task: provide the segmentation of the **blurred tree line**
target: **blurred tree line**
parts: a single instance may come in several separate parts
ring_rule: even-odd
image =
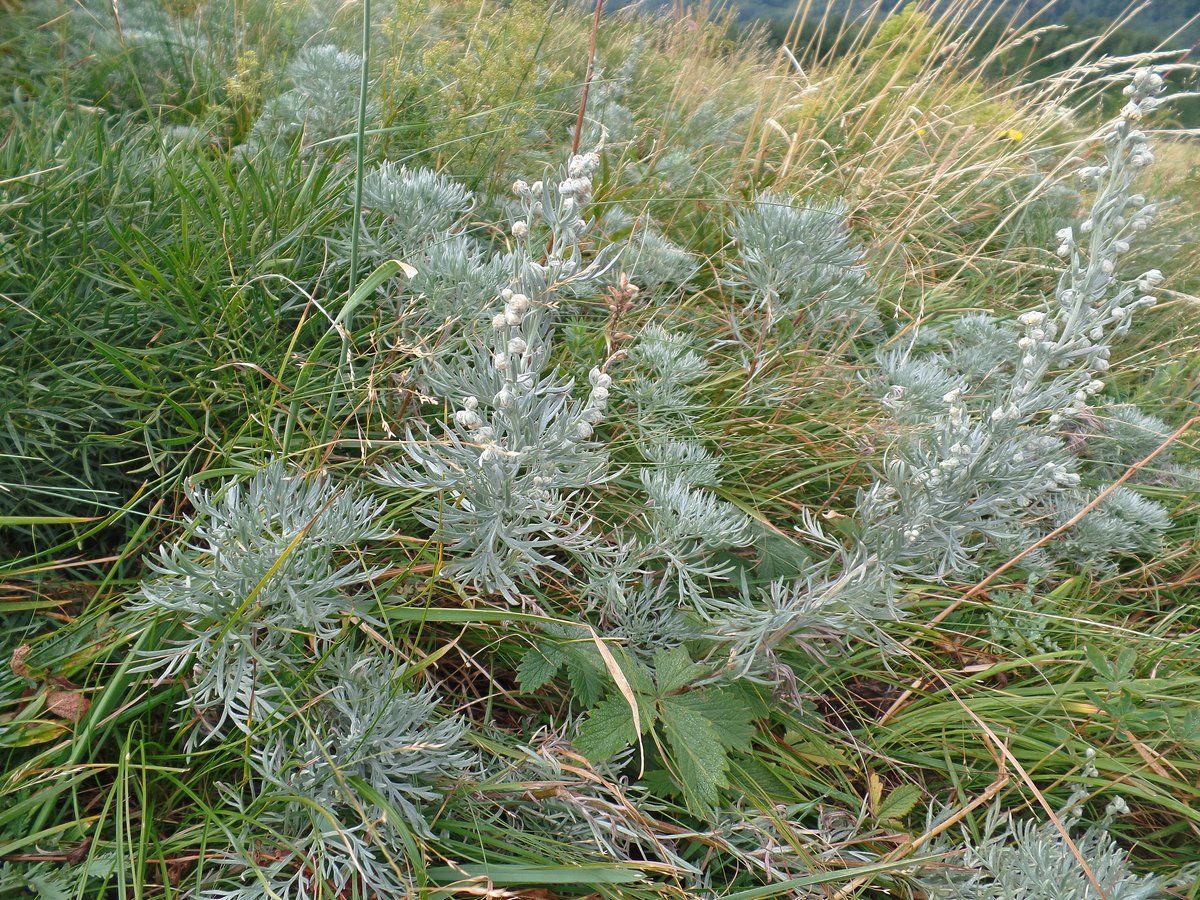
[[[1055,26],[996,61],[993,74],[1002,77],[1024,69],[1026,81],[1051,76],[1071,65],[1079,51],[1057,54],[1064,49],[1108,32],[1127,5],[1123,0],[1066,0],[1053,6],[1038,20]],[[1155,0],[1128,24],[1113,31],[1092,51],[1091,57],[1135,55],[1161,48],[1179,48],[1179,58],[1200,63],[1200,21],[1190,21],[1200,10],[1193,0]],[[878,30],[881,18],[865,26],[846,20],[846,15],[857,15],[857,7],[833,0],[832,8],[845,10],[824,15],[824,7],[814,3],[814,14],[798,24],[792,46],[809,59],[834,59],[848,52],[856,44],[866,44],[858,29]],[[795,8],[795,0],[747,0],[740,4],[741,21],[765,23],[772,44],[785,41]],[[1200,127],[1200,97],[1179,99],[1172,104],[1170,118],[1183,127]],[[976,45],[983,53],[998,45],[1008,27],[1007,23],[988,26]],[[1200,87],[1194,74],[1188,82],[1176,84],[1176,90],[1197,91]],[[1108,107],[1119,106],[1120,98],[1108,96]],[[980,11],[989,15],[992,4],[982,2]],[[1112,107],[1098,111],[1105,117],[1113,113]]]

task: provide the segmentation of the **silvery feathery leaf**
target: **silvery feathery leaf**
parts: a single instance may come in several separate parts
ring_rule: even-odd
[[[642,522],[644,528],[637,554],[645,566],[653,566],[657,561],[677,584],[678,597],[690,603],[702,616],[707,614],[707,582],[724,580],[730,570],[729,564],[713,559],[713,551],[745,546],[752,540],[749,522],[744,513],[706,489],[694,487],[682,477],[667,472],[644,469],[638,474],[649,501]]]
[[[653,228],[641,228],[632,235],[629,245],[622,256],[622,265],[629,277],[643,290],[654,292],[666,286],[683,287],[697,272],[699,264],[695,257]]]
[[[331,45],[316,45],[303,48],[288,66],[287,76],[292,84],[291,89],[270,100],[252,127],[242,152],[251,153],[285,146],[299,135],[303,149],[310,149],[316,144],[351,135],[357,113],[362,61],[360,57]],[[374,106],[368,108],[368,116],[374,117]]]
[[[847,549],[824,533],[811,514],[804,513],[802,529],[809,539],[830,555],[803,565],[797,577],[784,581],[774,581],[756,594],[743,586],[740,596],[727,600],[711,600],[707,636],[730,646],[728,652],[734,677],[760,676],[776,667],[778,651],[797,648],[819,659],[827,649],[847,636],[864,633],[874,621],[899,617],[894,602],[894,574],[858,544]]]
[[[427,688],[412,689],[405,685],[405,667],[387,655],[374,655],[340,647],[322,666],[323,691],[298,717],[294,735],[282,728],[260,753],[258,766],[268,780],[328,808],[373,806],[372,801],[354,794],[353,781],[359,779],[388,804],[377,815],[398,815],[419,832],[428,833],[427,817],[422,807],[441,797],[439,785],[453,783],[473,764],[473,757],[463,739],[467,724],[459,717],[441,715],[434,690]]]
[[[1073,841],[1103,893],[1099,894],[1054,822],[1015,821],[995,806],[985,821],[982,835],[977,839],[969,837],[960,848],[943,841],[936,849],[949,854],[946,865],[939,872],[920,878],[928,896],[942,900],[1094,900],[1100,895],[1115,900],[1144,900],[1164,896],[1160,883],[1152,877],[1138,877],[1128,868],[1128,858],[1103,827],[1093,827],[1073,836]]]
[[[764,309],[769,326],[782,320],[804,316],[808,332],[822,343],[826,335],[863,335],[879,330],[879,320],[872,301],[873,288],[862,263],[863,251],[852,239],[846,221],[846,207],[840,203],[801,202],[777,194],[765,193],[758,196],[751,207],[739,210],[731,231],[739,251],[731,266],[734,276],[731,285],[748,293],[750,309]]]
[[[380,262],[394,258],[408,261],[415,252],[426,244],[445,240],[460,231],[463,220],[475,208],[472,193],[444,175],[423,168],[415,169],[385,161],[363,175],[363,227],[360,239],[365,258]]]
[[[396,848],[395,841],[378,824],[352,820],[344,821],[334,811],[305,804],[295,796],[268,791],[253,808],[245,809],[242,820],[254,822],[236,837],[233,854],[209,859],[209,883],[195,895],[202,900],[327,900],[331,897],[356,896],[411,897],[413,888],[403,855]]]
[[[699,384],[708,371],[708,364],[704,357],[694,349],[685,335],[669,332],[657,325],[649,325],[641,332],[629,351],[629,361],[635,365],[632,382],[626,390],[637,405],[639,429],[645,432],[671,430],[688,421],[703,406],[697,394]]]
[[[678,479],[691,486],[712,487],[719,486],[723,480],[720,460],[701,445],[693,441],[665,439],[667,440],[648,440],[641,449],[650,469],[665,473],[673,479]]]
[[[350,555],[344,562],[338,555],[361,541],[384,538],[389,532],[376,522],[383,506],[333,482],[329,477],[290,474],[282,463],[274,463],[250,478],[235,479],[217,491],[187,489],[194,510],[178,543],[161,548],[148,563],[157,576],[141,585],[142,599],[131,606],[133,612],[153,615],[174,631],[165,649],[149,652],[142,668],[161,679],[183,676],[186,685],[182,708],[203,713],[203,722],[190,732],[190,744],[220,736],[232,726],[247,731],[289,707],[288,675],[294,673],[292,646],[295,641],[329,642],[340,630],[342,615],[356,608],[353,592],[375,574]]]

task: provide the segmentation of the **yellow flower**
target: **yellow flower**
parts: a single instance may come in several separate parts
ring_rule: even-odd
[[[1022,131],[1010,128],[1002,130],[998,133],[998,138],[1010,140],[1014,142],[1018,142],[1024,139],[1025,135]]]

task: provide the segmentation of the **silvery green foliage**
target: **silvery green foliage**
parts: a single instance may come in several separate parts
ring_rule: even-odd
[[[960,849],[943,845],[937,849],[950,852],[945,867],[920,879],[929,897],[944,900],[1098,900],[1101,896],[1114,900],[1146,900],[1164,896],[1160,884],[1152,877],[1139,877],[1129,870],[1127,856],[1102,826],[1093,827],[1073,836],[1074,842],[1102,890],[1098,894],[1054,822],[1014,821],[995,806],[985,821],[982,835],[977,840],[969,837]]]
[[[653,471],[664,473],[673,479],[678,478],[693,486],[715,487],[722,482],[721,462],[703,446],[693,441],[684,440],[660,439],[647,441],[640,449],[646,458],[648,467]]]
[[[627,390],[639,409],[634,421],[639,437],[637,444],[646,462],[637,469],[644,503],[638,504],[641,512],[618,536],[618,549],[603,576],[594,580],[589,590],[612,628],[626,636],[641,628],[643,636],[657,633],[668,647],[678,643],[695,631],[680,609],[680,603],[706,619],[713,589],[727,581],[733,565],[718,553],[751,544],[753,535],[746,515],[713,492],[722,483],[720,464],[704,446],[688,438],[695,427],[694,415],[703,405],[696,385],[707,370],[707,361],[680,336],[652,325],[644,330],[628,354],[633,366]]]
[[[696,273],[698,265],[694,256],[652,227],[643,227],[632,235],[622,259],[623,268],[640,289],[653,293],[659,292],[668,287],[683,287]]]
[[[352,135],[357,114],[362,58],[355,54],[327,44],[304,47],[290,63],[285,74],[293,87],[268,101],[251,130],[244,151],[252,153],[264,148],[285,145],[299,137],[302,148],[309,149],[318,143]],[[369,118],[375,116],[374,109],[368,109]]]
[[[364,890],[384,897],[410,895],[402,834],[409,829],[428,836],[431,813],[441,807],[445,791],[475,766],[475,758],[464,740],[466,723],[457,716],[441,716],[433,689],[406,685],[405,666],[388,655],[341,646],[325,658],[311,688],[311,699],[287,723],[256,737],[251,763],[261,782],[258,802],[251,808],[235,793],[228,797],[255,826],[241,837],[239,852],[223,862],[236,870],[200,895],[208,899],[281,897],[300,900],[353,895]]]
[[[443,175],[424,168],[414,169],[386,161],[363,175],[363,197],[364,219],[360,240],[366,258],[379,262],[393,258],[408,260],[413,253],[427,244],[444,241],[459,233],[464,219],[474,209],[474,199],[470,191]]]
[[[1170,525],[1169,515],[1162,505],[1122,486],[1113,491],[1101,504],[1063,535],[1056,549],[1061,558],[1081,567],[1103,571],[1113,569],[1113,556],[1135,556],[1154,553],[1161,549],[1162,536]],[[1068,521],[1093,498],[1075,491],[1054,498],[1052,505],[1052,522],[1056,527]]]
[[[690,421],[703,405],[698,398],[697,389],[708,370],[707,359],[692,347],[688,338],[681,334],[669,332],[657,325],[650,325],[643,330],[629,350],[629,359],[634,365],[631,385],[627,388],[629,396],[636,403],[638,428],[650,432],[671,431]]]
[[[1069,445],[1098,477],[1108,479],[1119,477],[1130,467],[1149,456],[1167,441],[1173,429],[1160,419],[1130,405],[1112,405],[1101,410],[1093,417],[1083,417],[1074,424],[1076,430],[1068,437]],[[1158,455],[1153,464],[1140,469],[1131,476],[1132,483],[1166,485],[1185,490],[1194,490],[1200,481],[1200,471],[1175,460],[1174,448],[1170,447]]]
[[[272,782],[316,803],[320,808],[352,810],[356,805],[366,805],[369,819],[385,821],[398,815],[418,832],[428,833],[427,815],[421,807],[440,799],[438,785],[459,778],[473,761],[462,739],[467,725],[458,717],[439,718],[437,697],[431,688],[411,690],[404,684],[404,666],[386,655],[360,654],[341,648],[321,666],[321,678],[326,684],[317,701],[301,714],[295,736],[284,732],[261,753],[259,765],[264,775]],[[357,795],[352,786],[356,779],[370,786],[386,805],[379,807]]]
[[[656,654],[675,648],[684,642],[702,637],[702,632],[680,606],[678,591],[672,583],[652,573],[631,574],[617,572],[615,577],[597,581],[592,587],[593,592],[601,592],[602,610],[601,622],[606,636],[618,640],[627,651],[646,662],[651,662]]]
[[[589,395],[581,400],[573,398],[573,381],[549,364],[555,294],[564,283],[584,284],[604,273],[603,261],[585,262],[578,243],[589,227],[579,214],[591,195],[591,177],[599,162],[595,153],[574,156],[555,184],[518,182],[513,186],[524,215],[511,226],[516,245],[506,283],[494,286],[496,300],[490,328],[454,366],[429,371],[429,388],[455,408],[438,436],[423,422],[409,432],[405,458],[381,469],[377,477],[382,484],[429,494],[437,501],[418,508],[418,515],[451,550],[450,572],[467,583],[516,601],[522,583],[539,583],[541,569],[567,571],[561,555],[588,556],[599,544],[588,532],[579,491],[606,479],[607,458],[593,439],[594,426],[604,419],[612,378],[596,367],[591,371]]]
[[[1106,163],[1081,170],[1083,181],[1099,188],[1089,216],[1080,226],[1086,247],[1071,227],[1060,231],[1059,255],[1067,260],[1053,302],[1023,313],[1014,324],[974,315],[957,323],[939,352],[924,355],[893,351],[879,357],[889,387],[883,401],[901,423],[924,423],[921,429],[889,450],[881,478],[860,497],[859,510],[865,540],[876,554],[900,571],[941,578],[962,574],[984,563],[989,552],[1016,553],[1080,508],[1093,496],[1080,491],[1081,465],[1066,429],[1093,418],[1092,405],[1103,390],[1112,340],[1128,331],[1133,313],[1155,301],[1146,293],[1162,280],[1155,270],[1128,282],[1117,280],[1116,266],[1134,233],[1146,229],[1155,209],[1133,190],[1134,177],[1154,159],[1134,121],[1157,106],[1163,79],[1147,70],[1138,72],[1127,90],[1131,102],[1103,133]],[[1071,558],[1102,565],[1113,554],[1149,548],[1167,519],[1150,501],[1133,502],[1128,492],[1114,496],[1101,507],[1094,523],[1077,526],[1068,536]],[[1023,562],[1035,572],[1049,564],[1049,555],[1037,553]]]
[[[730,599],[712,599],[709,606],[710,616],[706,636],[728,647],[720,654],[727,659],[726,667],[731,676],[775,679],[786,670],[777,655],[780,650],[797,648],[816,659],[849,635],[866,633],[876,621],[898,618],[899,613],[894,603],[895,578],[891,570],[857,541],[848,546],[826,534],[814,518],[805,511],[800,528],[809,543],[823,552],[802,564],[796,576],[771,582],[764,588],[753,590],[743,583],[740,592]]]
[[[505,276],[507,268],[505,257],[489,252],[476,238],[463,234],[448,234],[439,239],[427,242],[416,252],[406,257],[416,269],[416,275],[388,288],[395,293],[398,302],[397,317],[403,326],[402,341],[420,355],[430,357],[427,366],[456,367],[482,329],[486,329],[490,321],[488,310],[480,305],[479,297],[490,295]]]
[[[675,583],[678,597],[689,602],[704,616],[708,600],[708,582],[725,580],[731,570],[729,564],[714,558],[714,551],[749,545],[752,539],[747,516],[707,488],[691,485],[686,474],[644,469],[638,474],[648,501],[642,520],[636,556],[642,567],[662,568],[664,578]]]
[[[583,140],[585,145],[594,146],[606,141],[622,143],[636,138],[636,125],[633,114],[623,103],[628,88],[635,76],[645,45],[645,39],[639,35],[633,40],[628,53],[620,68],[610,77],[601,69],[595,73],[590,95],[587,122]]]
[[[846,222],[846,210],[844,204],[802,203],[770,192],[759,195],[751,206],[738,211],[731,231],[739,252],[731,265],[734,286],[747,292],[749,308],[762,310],[769,328],[783,321],[803,320],[805,330],[819,343],[828,343],[835,337],[872,335],[881,328],[873,303],[873,287],[862,263],[863,251],[853,240]]]
[[[412,897],[412,887],[406,871],[403,851],[387,832],[386,823],[364,821],[359,818],[344,822],[333,810],[316,807],[298,795],[269,788],[253,806],[248,806],[238,796],[228,792],[226,803],[239,811],[239,820],[254,822],[236,837],[233,855],[210,861],[226,870],[196,895],[202,900],[319,900],[351,896]]]
[[[988,624],[992,642],[1002,647],[1006,647],[1019,654],[1034,653],[1058,653],[1063,649],[1050,635],[1051,616],[1035,607],[1036,581],[1030,581],[1023,591],[991,592],[988,616]]]
[[[381,293],[394,299],[399,348],[422,359],[422,374],[456,369],[488,318],[479,298],[492,294],[507,272],[506,260],[463,231],[465,219],[474,210],[475,200],[470,192],[446,176],[423,168],[415,170],[385,162],[363,176],[364,213],[359,245],[366,258],[378,264],[390,259],[401,259],[416,270],[409,278],[392,280],[381,287]],[[348,259],[350,242],[342,240],[338,251]]]
[[[388,532],[376,522],[383,506],[321,476],[309,477],[289,473],[281,463],[274,463],[250,478],[234,480],[218,491],[188,489],[188,498],[194,510],[178,543],[161,548],[147,563],[157,576],[143,583],[140,600],[130,606],[135,613],[146,613],[172,630],[166,648],[149,652],[141,669],[154,672],[158,680],[183,676],[186,687],[180,705],[189,716],[200,712],[203,721],[188,734],[190,745],[226,735],[231,727],[250,733],[264,722],[293,709],[288,678],[302,666],[295,652],[295,642],[313,641],[317,647],[328,647],[341,628],[341,616],[357,609],[353,591],[371,579],[374,572],[351,555],[340,557],[361,541],[385,538]]]

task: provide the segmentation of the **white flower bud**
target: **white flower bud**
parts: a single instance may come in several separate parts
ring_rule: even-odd
[[[505,288],[500,291],[500,298],[504,301],[509,301],[514,295],[514,291],[510,288]]]
[[[1164,279],[1162,272],[1157,269],[1151,269],[1144,273],[1138,281],[1139,290],[1148,291],[1158,286]]]
[[[480,416],[471,409],[465,409],[456,412],[454,417],[457,424],[461,427],[467,430],[472,430],[478,428],[482,423]]]
[[[505,386],[494,396],[494,403],[497,408],[502,409],[508,409],[513,405],[515,398],[509,387]]]
[[[519,196],[523,196],[529,193],[529,184],[523,180],[517,179],[512,185],[512,189],[513,193]]]
[[[1024,325],[1031,327],[1035,327],[1041,325],[1045,320],[1045,315],[1042,311],[1036,310],[1032,310],[1024,313],[1019,317],[1019,322]]]
[[[504,328],[508,323],[504,313],[500,313],[492,317],[491,324],[496,330]]]
[[[594,431],[591,425],[584,421],[576,422],[573,431],[574,437],[579,441],[587,440],[593,435]]]
[[[493,364],[496,369],[502,371],[508,368],[510,359],[507,353],[503,352],[499,352],[493,355]]]
[[[1022,352],[1031,350],[1035,346],[1035,341],[1029,337],[1023,337],[1018,340],[1018,347]]]
[[[589,380],[593,386],[607,388],[611,386],[612,382],[612,377],[603,372],[598,367],[593,367],[589,374]]]
[[[507,307],[512,310],[518,313],[523,313],[528,310],[530,304],[530,300],[528,296],[522,293],[516,293],[507,298]]]
[[[506,324],[510,326],[515,326],[520,325],[523,319],[522,315],[516,312],[509,307],[508,306],[503,314]]]
[[[528,346],[525,340],[519,336],[515,336],[509,340],[507,346],[508,352],[512,355],[522,355],[527,351]]]
[[[528,236],[529,232],[529,227],[527,223],[521,219],[512,223],[511,232],[514,237],[518,239],[522,239]]]
[[[606,401],[609,397],[609,391],[606,387],[595,386],[591,392],[591,396],[594,400],[602,402]]]

